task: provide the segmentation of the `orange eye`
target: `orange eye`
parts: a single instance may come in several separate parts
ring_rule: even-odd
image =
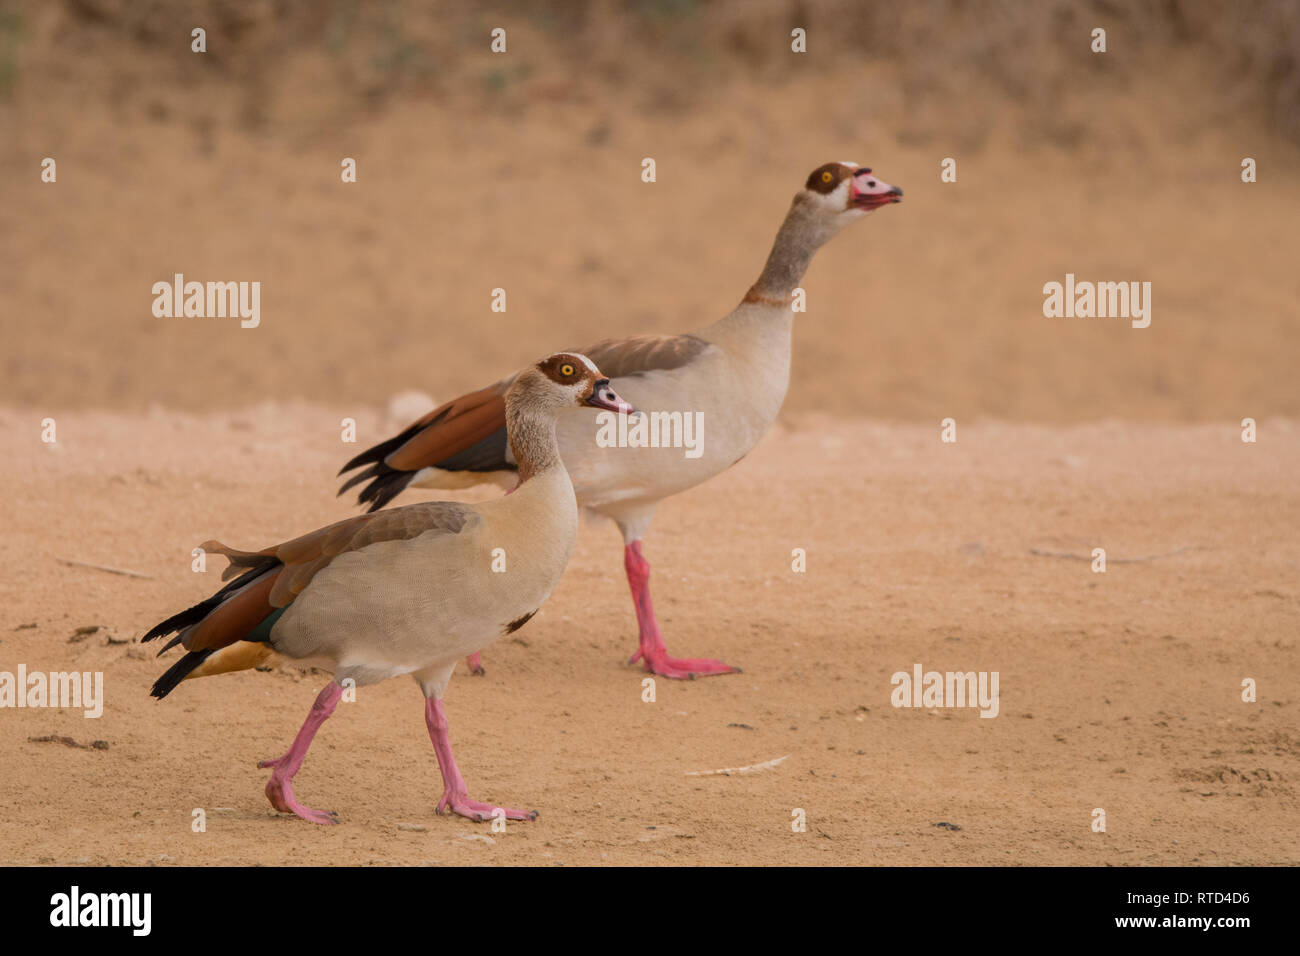
[[[572,377],[575,373],[575,369],[573,365],[565,363],[560,368],[560,372],[563,377]]]
[[[828,171],[823,172],[821,177],[823,182],[828,183],[832,181],[833,177],[832,173]]]

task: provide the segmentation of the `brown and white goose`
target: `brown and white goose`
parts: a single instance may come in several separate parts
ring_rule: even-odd
[[[333,711],[349,678],[359,686],[410,673],[425,692],[425,718],[445,786],[438,807],[479,821],[493,815],[494,805],[470,799],[452,754],[442,699],[457,660],[522,626],[547,599],[567,564],[577,534],[578,514],[573,487],[559,455],[555,424],[561,409],[576,405],[631,412],[593,363],[581,354],[559,353],[516,375],[503,396],[507,438],[520,481],[513,495],[476,505],[428,502],[347,519],[276,546],[249,553],[209,541],[204,548],[228,556],[226,576],[239,575],[210,598],[156,625],[142,640],[180,632],[163,650],[180,643],[188,652],[154,683],[153,696],[163,698],[186,678],[252,667],[272,652],[329,668],[334,677],[319,695],[287,754],[258,765],[274,768],[265,792],[275,808],[321,824],[337,822],[332,814],[313,810],[297,801],[291,783],[316,732]],[[595,420],[589,413],[571,424],[595,432]],[[532,819],[537,813],[505,809],[507,819]]]
[[[731,314],[697,332],[673,336],[644,336],[605,341],[583,350],[609,374],[617,391],[645,413],[680,412],[683,420],[703,424],[699,450],[687,456],[680,447],[605,448],[588,422],[567,415],[558,425],[559,446],[581,505],[615,520],[625,540],[624,563],[639,626],[639,649],[633,657],[654,673],[677,679],[739,670],[716,660],[671,658],[656,621],[648,588],[649,568],[640,545],[659,501],[702,482],[730,467],[754,447],[781,409],[789,382],[793,295],[817,250],[846,226],[884,205],[901,201],[902,192],[853,162],[838,162],[817,167],[794,198],[759,278]],[[378,510],[408,487],[449,488],[493,480],[507,485],[518,467],[506,439],[504,398],[513,380],[509,378],[440,406],[396,436],[351,459],[339,474],[367,465],[344,484],[340,492],[366,481],[358,501]],[[471,658],[470,667],[479,672],[478,658]]]

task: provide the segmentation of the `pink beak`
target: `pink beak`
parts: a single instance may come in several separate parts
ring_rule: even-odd
[[[869,211],[888,204],[900,202],[904,191],[873,176],[869,167],[856,170],[852,178],[850,203],[856,208]]]
[[[631,405],[619,397],[612,387],[608,378],[602,378],[595,382],[591,393],[585,400],[587,405],[598,408],[629,415],[636,414],[637,410]]]

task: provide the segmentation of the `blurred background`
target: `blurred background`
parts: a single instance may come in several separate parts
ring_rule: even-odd
[[[1300,414],[1300,229],[1300,2],[1242,2],[850,2],[846,0],[558,0],[544,4],[479,2],[0,0],[0,405],[200,410],[296,399],[342,404],[382,402],[398,389],[419,388],[441,400],[486,383],[547,352],[621,334],[690,331],[727,313],[756,277],[791,198],[811,169],[828,160],[855,159],[906,191],[906,202],[875,213],[824,248],[805,281],[810,311],[796,319],[794,375],[786,412],[933,422],[944,416],[1066,422],[1110,418],[1199,421]],[[1070,272],[1082,279],[1152,282],[1152,327],[1138,331],[1121,319],[1044,319],[1042,286]],[[178,272],[195,281],[261,281],[261,327],[242,331],[234,319],[155,319],[151,285]],[[358,183],[340,183],[341,158],[357,159]],[[57,185],[39,181],[45,156],[57,159]],[[1241,183],[1242,158],[1257,160],[1258,183]],[[193,27],[207,30],[207,53],[190,52]],[[957,183],[940,183],[943,158],[957,160]],[[790,31],[807,30],[807,53],[792,54]],[[1107,53],[1090,52],[1093,28],[1107,30]],[[656,159],[658,182],[641,182],[642,158]],[[507,53],[489,51],[495,27],[507,30]],[[507,289],[507,313],[490,311],[495,287]]]

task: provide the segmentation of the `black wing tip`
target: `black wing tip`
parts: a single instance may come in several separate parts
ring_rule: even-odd
[[[349,471],[368,463],[379,461],[382,456],[378,456],[375,454],[381,446],[377,445],[367,450],[362,452],[351,459],[337,472],[336,477],[341,477]]]
[[[342,477],[346,472],[366,464],[382,465],[385,458],[405,444],[418,433],[442,422],[452,412],[452,404],[450,404],[428,421],[417,420],[392,437],[369,448],[355,456],[341,468],[335,477]]]
[[[340,488],[338,492],[338,497],[353,487],[361,483],[384,474],[382,463],[375,463],[371,467],[358,472],[349,478]]]
[[[391,470],[375,477],[358,495],[357,504],[362,505],[370,504],[366,512],[371,513],[381,509],[401,494],[409,485],[415,473]]]
[[[280,563],[279,558],[269,555],[262,560],[248,568],[208,598],[166,619],[153,627],[141,637],[141,642],[147,642],[182,630],[201,621],[225,599],[235,591],[252,581]],[[178,637],[164,647],[159,653],[165,652],[179,642]]]
[[[141,642],[148,642],[180,630],[190,623],[195,623],[206,614],[206,610],[192,621],[186,620],[195,614],[207,602],[205,601],[170,617],[151,628],[141,639]]]
[[[366,464],[381,465],[384,459],[399,446],[409,439],[411,430],[411,428],[392,438],[371,447],[361,452],[348,461],[339,471],[335,477],[341,477],[347,472]]]
[[[191,672],[206,660],[214,651],[210,649],[189,652],[176,662],[162,675],[156,680],[151,689],[150,696],[160,700],[168,695]]]

